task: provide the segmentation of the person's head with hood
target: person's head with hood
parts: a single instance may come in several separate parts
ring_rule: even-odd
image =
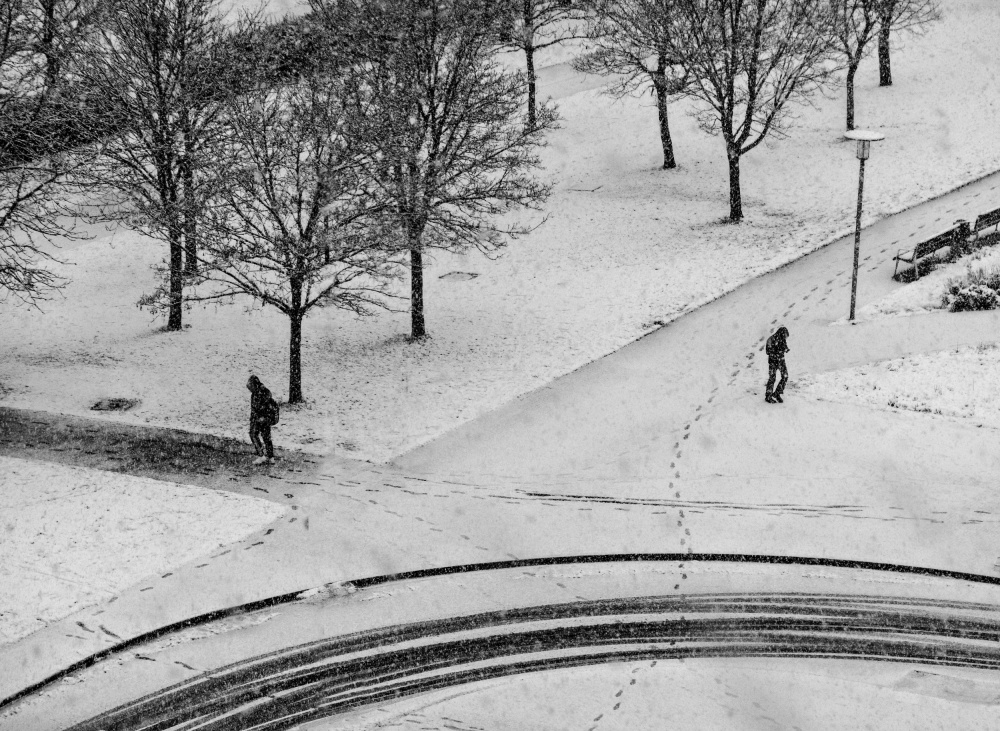
[[[248,380],[246,386],[251,392],[255,392],[262,388],[263,385],[259,378],[255,375],[251,375]]]
[[[786,341],[789,335],[789,332],[787,328],[781,325],[775,333],[775,340],[779,341],[783,343]]]

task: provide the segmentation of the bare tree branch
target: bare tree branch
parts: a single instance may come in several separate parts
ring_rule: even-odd
[[[362,147],[359,184],[396,228],[396,244],[410,255],[411,331],[414,338],[425,335],[423,304],[423,255],[426,248],[494,250],[528,229],[521,225],[501,222],[497,217],[519,208],[539,209],[551,188],[534,176],[543,135],[557,124],[554,109],[538,108],[534,124],[525,124],[526,76],[505,71],[494,60],[497,33],[505,19],[505,6],[486,0],[457,0],[444,4],[430,0],[393,0],[383,3],[336,4],[315,0],[312,12],[333,40],[348,34],[356,46],[351,63],[357,89],[350,137]]]
[[[730,188],[730,221],[737,222],[743,218],[742,196],[740,184],[740,158],[770,135],[783,135],[790,104],[808,102],[810,95],[829,83],[835,68],[831,58],[828,6],[813,0],[676,0],[674,32],[670,35],[670,57],[688,71],[691,81],[685,92],[700,103],[695,115],[700,127],[709,134],[720,134],[724,139],[729,166]]]
[[[120,130],[108,140],[100,164],[91,172],[104,200],[91,209],[92,218],[119,223],[166,242],[169,249],[168,330],[181,329],[184,273],[192,274],[196,267],[197,232],[194,223],[209,189],[210,175],[205,172],[215,163],[205,151],[226,129],[221,113],[225,99],[233,93],[230,75],[222,70],[232,65],[230,36],[241,33],[225,29],[215,0],[129,0],[118,4],[103,26],[101,40],[81,70],[86,85],[101,99],[107,114],[121,121]]]
[[[573,66],[579,71],[617,77],[604,92],[618,98],[649,91],[656,97],[664,169],[676,168],[676,163],[668,118],[668,100],[685,92],[691,80],[686,69],[673,54],[671,38],[677,33],[674,0],[603,0],[596,5],[596,13],[589,26],[587,35],[594,47],[593,51],[575,60]]]
[[[81,189],[75,174],[89,162],[92,152],[88,150],[71,150],[59,153],[58,137],[77,110],[59,99],[46,85],[46,57],[38,52],[37,40],[43,33],[42,20],[29,0],[6,0],[0,6],[0,297],[12,296],[22,302],[36,306],[66,282],[47,267],[56,262],[54,238],[78,236],[68,218],[73,213],[75,196]]]
[[[846,129],[853,130],[855,126],[855,75],[862,59],[872,51],[871,41],[875,38],[878,28],[878,6],[881,0],[828,0],[830,12],[829,24],[831,45],[840,63],[846,70],[847,105],[846,110]]]
[[[586,22],[589,12],[589,2],[559,0],[498,0],[505,10],[505,17],[500,27],[500,42],[502,47],[525,53],[527,80],[527,125],[535,125],[537,101],[537,80],[535,68],[535,55],[537,51],[573,39],[586,38]]]
[[[187,301],[209,300],[246,295],[282,312],[290,319],[289,366],[289,402],[302,401],[301,347],[303,319],[316,307],[332,306],[367,316],[389,305],[392,281],[399,275],[390,232],[372,213],[361,179],[363,169],[357,160],[358,152],[345,133],[351,127],[347,118],[357,106],[349,100],[345,85],[335,77],[312,74],[273,89],[264,85],[228,100],[224,114],[231,134],[213,149],[217,164],[209,196],[198,217],[201,235],[199,284]]]

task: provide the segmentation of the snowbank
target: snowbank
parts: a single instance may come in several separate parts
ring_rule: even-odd
[[[1000,429],[1000,347],[994,345],[939,352],[874,363],[863,366],[801,377],[795,384],[795,390],[815,398],[868,405],[879,409],[902,409],[968,420],[980,426]]]
[[[12,642],[78,610],[116,596],[127,587],[151,575],[167,572],[216,548],[235,541],[283,515],[284,509],[280,505],[255,498],[114,473],[0,457],[0,575],[0,644]]]
[[[275,441],[284,446],[383,461],[623,346],[656,326],[853,229],[857,166],[853,144],[843,141],[843,91],[803,109],[786,139],[774,139],[746,156],[743,165],[745,223],[728,226],[727,168],[722,141],[698,131],[685,101],[670,108],[679,170],[662,171],[655,110],[649,98],[614,101],[591,91],[559,100],[564,121],[542,156],[556,185],[543,226],[510,246],[495,264],[477,256],[439,255],[426,272],[428,341],[410,344],[406,312],[363,321],[334,310],[320,311],[305,322],[304,369],[305,408],[283,410]],[[246,376],[253,370],[279,396],[287,393],[287,322],[273,312],[226,306],[193,309],[186,317],[191,329],[173,335],[159,331],[160,322],[134,307],[138,297],[155,285],[150,266],[163,256],[163,246],[122,231],[64,252],[73,284],[42,313],[0,305],[7,345],[0,355],[0,402],[86,416],[93,401],[114,395],[142,400],[138,408],[112,418],[242,437],[247,419]],[[862,64],[858,87],[858,124],[886,132],[868,164],[865,211],[868,222],[923,200],[1000,167],[1000,137],[989,132],[1000,124],[1000,58],[989,51],[1000,32],[1000,16],[987,2],[958,0],[945,8],[945,19],[893,55],[894,87],[879,89],[875,60]],[[478,273],[474,279],[439,278],[453,271]],[[982,198],[983,211],[1000,205]]]

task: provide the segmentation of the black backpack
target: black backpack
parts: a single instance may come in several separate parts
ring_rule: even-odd
[[[271,426],[275,426],[279,423],[280,413],[279,406],[273,397],[268,397],[267,411],[268,421]]]

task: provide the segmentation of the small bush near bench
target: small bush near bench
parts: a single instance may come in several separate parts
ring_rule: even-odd
[[[953,312],[990,310],[1000,308],[1000,269],[995,267],[979,271],[973,271],[970,266],[968,273],[960,279],[954,279],[949,281],[942,299],[943,306]]]

